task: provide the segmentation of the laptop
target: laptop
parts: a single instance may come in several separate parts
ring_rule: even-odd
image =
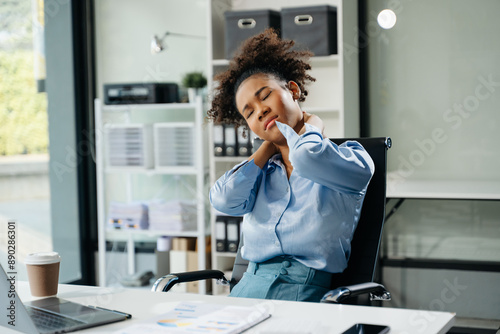
[[[0,264],[0,290],[2,295],[0,299],[0,307],[2,311],[2,315],[0,318],[0,327],[4,327],[24,333],[31,334],[48,334],[65,333],[106,324],[125,320],[130,316],[108,310],[97,309],[55,297],[50,297],[39,299],[23,304],[15,291],[15,282],[14,278],[6,273]]]

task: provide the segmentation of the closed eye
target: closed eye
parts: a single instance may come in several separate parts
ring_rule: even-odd
[[[269,90],[267,94],[262,98],[263,101],[267,99],[270,95],[272,92],[272,90]]]
[[[247,113],[247,118],[246,116],[247,119],[252,115],[254,111],[252,110]]]

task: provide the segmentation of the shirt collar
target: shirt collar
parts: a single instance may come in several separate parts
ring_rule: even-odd
[[[282,168],[283,168],[283,164],[281,160],[281,155],[282,154],[278,153],[274,155],[273,155],[268,161],[266,168],[266,173],[270,173],[274,171],[277,165],[278,166]]]

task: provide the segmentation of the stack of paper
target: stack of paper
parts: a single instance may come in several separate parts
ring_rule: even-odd
[[[196,302],[181,302],[174,309],[162,315],[146,321],[115,332],[115,334],[122,334],[147,333],[151,334],[170,333],[217,333],[221,334],[240,333],[270,317],[270,314],[265,307],[260,307],[256,306],[252,307],[234,306]]]
[[[151,230],[180,231],[195,230],[197,226],[197,207],[195,201],[181,200],[171,200],[173,201],[159,202],[152,202],[149,206],[149,225]]]
[[[126,203],[116,202],[111,202],[109,206],[108,217],[108,228],[133,229],[148,229],[148,206],[143,203],[139,202]]]

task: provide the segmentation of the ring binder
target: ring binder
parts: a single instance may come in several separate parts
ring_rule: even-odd
[[[219,215],[216,219],[215,227],[216,249],[217,252],[224,252],[227,250],[226,243],[227,245],[226,232],[226,223],[224,217],[220,216]]]
[[[214,144],[214,155],[217,156],[221,156],[225,155],[224,138],[224,126],[219,124],[220,125],[214,125],[213,129],[213,133],[214,139],[213,138]]]
[[[224,135],[225,151],[225,155],[228,156],[235,156],[236,154],[236,131],[234,126],[232,125],[224,125]]]
[[[228,218],[226,229],[227,243],[227,251],[230,252],[236,253],[238,249],[240,231],[239,227],[241,218],[237,217],[230,217],[232,218]]]

